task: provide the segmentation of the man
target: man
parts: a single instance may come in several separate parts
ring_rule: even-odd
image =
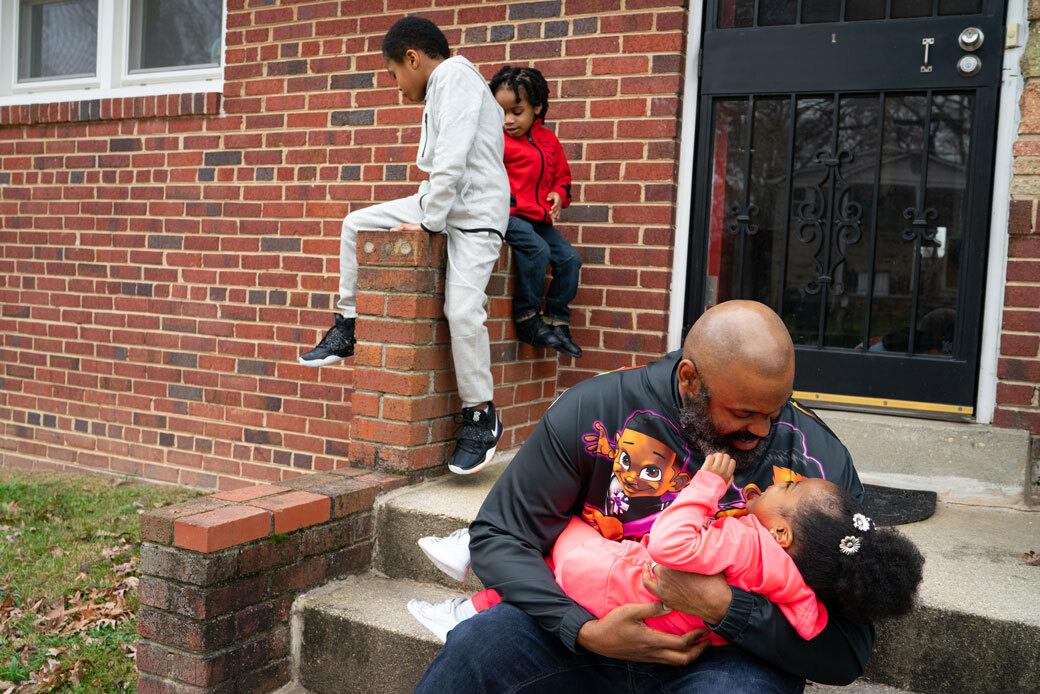
[[[784,324],[769,308],[756,302],[731,301],[707,311],[691,329],[682,349],[646,366],[599,375],[568,390],[555,402],[491,491],[470,529],[473,569],[487,587],[496,589],[505,601],[456,626],[416,692],[554,692],[559,691],[802,692],[805,679],[845,685],[861,673],[874,642],[872,625],[852,622],[832,613],[825,630],[810,642],[801,639],[775,606],[763,597],[726,584],[722,576],[699,576],[656,567],[656,579],[645,573],[644,582],[664,602],[619,607],[598,620],[561,591],[543,558],[573,515],[588,514],[588,505],[603,504],[602,489],[609,484],[613,466],[586,443],[598,428],[617,432],[634,410],[650,410],[678,425],[699,453],[692,456],[691,467],[698,467],[706,454],[720,450],[734,456],[738,466],[732,487],[720,503],[720,513],[739,513],[747,499],[775,482],[807,477],[828,478],[862,498],[863,490],[847,450],[813,414],[791,401],[794,365],[794,349]],[[731,645],[706,648],[702,630],[679,636],[650,630],[641,620],[666,613],[665,605],[699,617]]]

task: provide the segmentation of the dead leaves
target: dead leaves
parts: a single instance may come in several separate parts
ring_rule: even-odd
[[[41,633],[52,635],[63,635],[86,632],[102,627],[113,627],[134,618],[134,612],[127,606],[127,596],[138,588],[139,578],[130,573],[137,571],[138,557],[131,557],[128,561],[113,567],[113,574],[106,585],[80,590],[48,602],[42,599],[19,607],[11,593],[7,592],[0,602],[0,639],[8,638],[26,664],[37,648],[16,636],[18,623],[36,615],[31,625]],[[17,684],[0,680],[0,694],[32,694],[49,691],[65,684],[83,684],[92,663],[84,658],[62,662],[62,656],[75,656],[68,648],[49,648],[45,654],[47,658],[43,665],[32,672],[27,680]],[[134,644],[127,643],[120,648],[125,656],[135,658]],[[111,556],[120,556],[129,545],[109,548]],[[10,586],[0,586],[0,595],[10,590]],[[83,640],[88,643],[92,638],[84,633]]]
[[[1029,551],[1020,555],[1020,558],[1024,559],[1026,564],[1032,566],[1040,566],[1040,556],[1034,550],[1029,550]]]

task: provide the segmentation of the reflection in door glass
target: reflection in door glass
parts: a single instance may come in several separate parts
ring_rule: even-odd
[[[892,95],[887,99],[884,120],[884,149],[880,177],[877,246],[869,348],[876,351],[909,352],[948,356],[952,354],[958,289],[958,279],[964,212],[972,110],[970,94],[934,94],[930,101],[925,94]],[[927,144],[928,157],[921,156]]]
[[[752,26],[754,17],[754,0],[718,0],[718,28],[740,28]]]
[[[981,12],[981,0],[939,0],[938,11],[938,15],[943,16],[970,14],[977,14]]]
[[[726,231],[731,227],[736,227],[738,214],[731,211],[733,205],[743,205],[745,186],[748,99],[744,99],[716,100],[714,105],[712,150],[713,154],[709,232],[708,279],[710,296],[719,292],[727,297],[732,296],[733,284],[736,280],[736,274],[732,271],[736,245],[734,235]],[[723,258],[727,258],[725,270],[721,267]]]
[[[713,158],[708,268],[709,304],[736,298],[755,299],[777,308],[797,345],[949,356],[953,354],[972,112],[970,93],[919,93],[724,98],[714,103]]]
[[[906,18],[932,16],[933,0],[891,0],[891,18]]]
[[[802,23],[811,23],[836,22],[840,20],[841,6],[841,0],[802,0]]]
[[[790,25],[796,23],[797,13],[797,0],[759,0],[759,5],[758,26]]]
[[[846,0],[845,15],[845,21],[856,21],[884,19],[886,10],[886,0]]]

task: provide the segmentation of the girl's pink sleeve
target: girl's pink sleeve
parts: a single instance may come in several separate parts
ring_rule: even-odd
[[[699,470],[691,482],[665,510],[661,512],[651,528],[647,548],[653,560],[668,567],[684,571],[705,574],[740,571],[759,559],[759,549],[753,533],[739,523],[711,523],[719,500],[726,490],[726,483],[721,477],[709,471]]]
[[[770,537],[767,530],[751,517],[728,517],[712,523],[719,499],[726,492],[726,484],[717,474],[701,470],[670,506],[661,512],[651,528],[646,548],[654,561],[673,569],[709,575],[724,573],[728,583],[765,596],[778,606],[788,620],[803,638],[811,639],[821,632],[827,621],[827,611],[804,582],[793,561],[783,548]]]

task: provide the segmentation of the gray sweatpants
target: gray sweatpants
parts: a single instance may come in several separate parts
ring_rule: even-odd
[[[490,368],[490,349],[488,332],[485,326],[488,300],[485,291],[490,276],[499,258],[502,241],[498,235],[486,232],[465,233],[449,226],[447,230],[447,266],[444,310],[450,328],[452,353],[459,393],[464,406],[472,406],[493,399],[493,383]],[[404,223],[419,223],[424,215],[419,203],[420,195],[416,195],[375,205],[350,213],[343,221],[341,233],[339,298],[337,306],[345,317],[356,317],[357,267],[356,244],[358,230],[387,230]]]

